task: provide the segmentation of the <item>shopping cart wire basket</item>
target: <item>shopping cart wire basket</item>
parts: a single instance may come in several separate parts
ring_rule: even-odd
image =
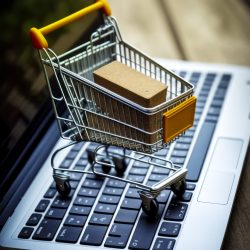
[[[193,85],[189,83],[171,71],[166,69],[138,50],[123,41],[116,20],[111,16],[111,10],[106,0],[99,0],[93,4],[52,24],[39,29],[35,28],[30,29],[30,34],[34,48],[38,49],[40,58],[52,101],[53,106],[60,133],[63,138],[70,140],[69,144],[55,151],[51,160],[53,175],[59,193],[63,196],[67,196],[71,191],[69,172],[81,172],[120,180],[135,185],[140,189],[139,193],[142,200],[142,208],[149,216],[156,216],[158,209],[156,198],[165,187],[171,187],[175,194],[181,196],[185,191],[185,177],[188,169],[174,164],[169,160],[157,157],[151,154],[166,147],[189,128],[193,125],[196,99],[193,95]],[[120,62],[137,71],[167,85],[166,102],[151,108],[145,108],[101,86],[94,81],[93,71],[115,60]],[[50,47],[44,36],[59,28],[79,19],[89,13],[101,9],[103,13],[103,22],[100,27],[93,31],[88,41],[58,56]],[[55,166],[55,157],[57,153],[69,146],[82,141],[89,141],[99,143],[94,150],[88,152],[88,158],[91,165],[90,169],[80,170],[72,169],[66,170]],[[166,178],[151,186],[125,178],[128,160],[171,170]],[[111,145],[124,148],[111,153],[108,149]],[[112,174],[115,168],[116,173]],[[131,154],[131,150],[136,151]]]

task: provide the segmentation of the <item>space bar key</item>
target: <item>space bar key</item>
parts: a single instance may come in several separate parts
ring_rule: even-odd
[[[159,205],[159,210],[157,218],[153,220],[149,218],[146,214],[142,213],[139,220],[132,238],[129,247],[129,249],[143,250],[147,250],[150,249],[153,240],[159,224],[164,208],[164,205]]]
[[[194,182],[198,181],[206,156],[209,147],[215,128],[216,124],[212,122],[205,121],[201,129],[194,147],[192,152],[187,166],[188,172],[187,177],[186,175],[186,180]]]

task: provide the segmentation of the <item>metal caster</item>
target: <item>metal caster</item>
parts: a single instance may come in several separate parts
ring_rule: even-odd
[[[181,196],[185,193],[186,189],[186,181],[183,179],[179,181],[178,182],[171,185],[171,189],[177,197],[183,197]]]
[[[69,180],[69,176],[64,174],[57,174],[57,173],[53,175],[54,179],[56,183],[56,188],[58,192],[61,196],[65,198],[70,194],[71,190],[71,186]]]
[[[150,218],[155,218],[157,216],[159,208],[158,202],[157,201],[151,194],[144,191],[140,191],[139,194],[142,200],[142,209],[146,215],[147,214]]]
[[[123,175],[126,170],[126,168],[127,166],[125,157],[121,156],[113,156],[112,160],[113,160],[115,167],[115,169],[118,175],[121,175],[119,176]]]

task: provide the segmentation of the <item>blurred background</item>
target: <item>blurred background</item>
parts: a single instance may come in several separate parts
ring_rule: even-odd
[[[216,63],[235,64],[245,66],[250,66],[250,0],[139,0],[108,0],[111,6],[113,16],[117,19],[123,39],[150,56],[155,57]],[[9,151],[13,149],[23,133],[29,128],[31,121],[43,105],[48,93],[36,51],[32,46],[28,33],[29,29],[33,26],[39,28],[48,24],[88,5],[94,1],[86,0],[45,0],[41,1],[35,0],[29,0],[21,1],[14,0],[1,2],[1,19],[0,26],[1,30],[0,43],[1,54],[0,67],[1,76],[0,99],[0,148],[2,156],[7,155]],[[97,12],[74,24],[55,32],[48,37],[49,45],[57,52],[66,51],[80,41],[86,40],[91,32],[97,26]],[[241,227],[233,224],[233,230],[227,236],[225,249],[239,249],[239,242],[249,242],[249,238],[235,239],[235,232]],[[1,147],[8,142],[8,147]]]

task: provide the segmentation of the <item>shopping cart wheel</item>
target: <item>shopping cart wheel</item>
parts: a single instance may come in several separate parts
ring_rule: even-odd
[[[183,179],[179,181],[178,182],[171,185],[171,189],[174,193],[176,196],[181,197],[183,197],[181,196],[185,193],[186,187],[186,183],[185,179]]]
[[[124,171],[125,172],[127,165],[126,166],[126,161],[125,157],[121,156],[113,156],[112,159],[114,163],[115,167],[115,169],[118,175],[123,175]]]
[[[144,191],[140,191],[139,194],[142,200],[142,209],[148,216],[152,218],[156,217],[157,213],[158,213],[159,207],[157,200],[149,193]]]
[[[66,182],[65,180],[63,184],[56,184],[56,188],[59,194],[63,197],[67,197],[71,191],[71,186],[69,181],[67,180]]]
[[[111,166],[109,165],[108,164],[111,164],[110,160],[108,159],[103,158],[102,161],[103,162],[102,167],[102,171],[107,174],[111,171]],[[106,162],[107,164],[105,164]]]
[[[67,174],[60,173],[56,172],[54,172],[53,177],[56,184],[56,188],[59,194],[63,197],[67,197],[71,191],[70,178]]]

